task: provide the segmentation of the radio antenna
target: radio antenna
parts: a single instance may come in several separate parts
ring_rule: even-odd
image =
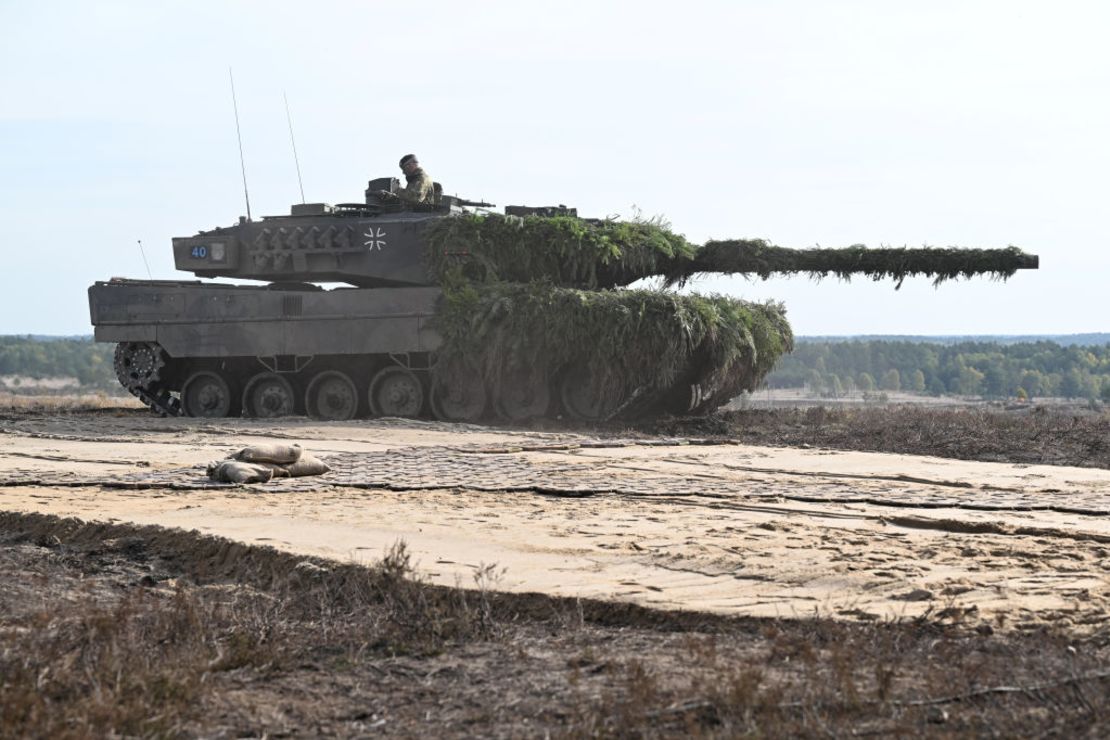
[[[141,239],[137,240],[140,251],[149,279],[153,280],[147,259],[145,256],[145,251],[142,244]]]
[[[306,202],[303,190],[303,184],[295,142],[291,117],[290,110],[286,93],[283,90],[283,97],[285,102],[285,106],[291,141],[297,173],[299,187],[303,205]]]
[[[239,149],[244,192],[246,202],[247,216],[248,221],[251,220],[251,213],[248,194],[242,143],[233,76],[231,67],[229,67],[229,76],[231,83],[231,88]]]

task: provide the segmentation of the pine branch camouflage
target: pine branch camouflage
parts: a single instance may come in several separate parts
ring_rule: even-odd
[[[926,275],[937,284],[952,278],[986,275],[1003,280],[1037,259],[1016,249],[870,249],[857,245],[842,249],[789,250],[762,240],[712,241],[698,247],[658,222],[589,220],[566,216],[503,216],[491,214],[442,219],[429,229],[428,262],[445,289],[445,301],[436,321],[445,343],[440,353],[450,362],[468,358],[491,384],[497,384],[504,373],[525,370],[541,383],[545,374],[568,368],[584,368],[599,392],[623,399],[651,398],[644,411],[668,410],[668,396],[699,388],[693,411],[714,409],[739,393],[756,389],[781,355],[792,350],[793,338],[782,304],[750,302],[721,296],[680,295],[670,290],[619,289],[641,279],[659,277],[667,288],[704,273],[749,274],[766,278],[775,273],[804,273],[813,277],[865,275],[875,280],[889,278],[898,286],[909,276]]]

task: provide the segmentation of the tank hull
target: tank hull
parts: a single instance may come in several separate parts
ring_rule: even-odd
[[[268,286],[223,285],[196,281],[126,281],[98,282],[89,288],[90,311],[96,342],[157,342],[174,358],[300,355],[350,355],[433,352],[441,340],[430,324],[442,292],[437,288],[339,288],[331,290],[283,290]]]
[[[117,343],[116,370],[122,385],[160,414],[201,416],[277,416],[304,412],[322,418],[346,419],[374,413],[417,416],[429,413],[430,367],[442,339],[431,325],[442,292],[436,288],[339,288],[324,291],[307,285],[290,287],[225,285],[192,281],[113,280],[89,287],[90,312],[96,341]]]
[[[490,416],[512,422],[562,414],[588,421],[653,412],[687,413],[704,403],[693,365],[670,386],[645,388],[630,397],[613,397],[592,389],[581,358],[567,358],[556,367],[527,366],[512,356],[494,383],[470,358],[453,354],[440,361],[444,340],[434,324],[444,293],[432,287],[320,289],[313,285],[265,286],[229,285],[198,281],[152,281],[116,279],[89,287],[90,312],[96,341],[116,343],[115,369],[121,384],[160,415],[269,417],[303,414],[330,421],[366,416],[434,417],[451,421],[477,421]]]

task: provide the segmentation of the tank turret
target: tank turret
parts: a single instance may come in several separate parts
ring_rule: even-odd
[[[270,216],[254,222],[243,218],[234,226],[203,231],[192,237],[176,237],[172,241],[176,269],[204,277],[226,277],[285,283],[304,282],[342,282],[361,287],[424,286],[436,284],[424,267],[425,234],[430,225],[448,216],[462,215],[466,208],[489,205],[443,195],[437,183],[435,202],[426,204],[406,204],[379,194],[395,192],[398,182],[395,178],[380,178],[369,181],[365,203],[326,204],[318,203],[293,205],[288,216]]]
[[[558,414],[591,421],[641,414],[705,412],[758,385],[794,340],[782,305],[676,293],[665,288],[704,273],[748,274],[803,273],[901,281],[916,274],[936,280],[983,275],[1006,278],[1019,269],[1037,268],[1037,257],[1015,249],[868,249],[859,245],[838,249],[786,249],[762,240],[723,240],[696,246],[658,221],[622,221],[580,218],[574,208],[510,206],[500,215],[487,204],[444,195],[437,183],[432,202],[409,206],[395,198],[396,179],[370,180],[364,203],[294,205],[288,215],[268,217],[172,239],[176,268],[203,278],[225,277],[261,281],[263,285],[231,285],[211,282],[120,280],[96,283],[88,290],[96,340],[116,342],[116,372],[123,385],[159,413],[215,417],[241,414],[264,417],[298,413],[338,420],[369,414],[475,421],[491,413],[510,422]],[[661,280],[654,290],[622,287],[651,276]],[[325,291],[318,283],[340,283]]]

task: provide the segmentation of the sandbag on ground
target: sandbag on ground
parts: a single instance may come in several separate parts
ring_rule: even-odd
[[[300,459],[304,449],[298,444],[289,445],[285,444],[272,443],[244,447],[231,456],[236,460],[255,463],[272,463],[280,465],[286,465],[295,463]]]
[[[208,464],[207,470],[209,478],[220,482],[241,483],[265,483],[275,478],[298,477],[323,474],[330,471],[329,465],[310,454],[305,453],[299,444],[263,444],[245,447],[237,451],[224,460],[214,461]]]
[[[289,465],[283,466],[288,472],[288,476],[297,477],[323,474],[330,471],[330,467],[322,461],[308,453],[303,453],[298,461]]]
[[[274,478],[297,477],[325,474],[330,471],[329,465],[308,453],[303,453],[297,462],[286,465],[280,465],[273,463],[258,463],[272,468]]]
[[[209,478],[220,482],[237,483],[264,483],[269,481],[275,476],[272,468],[266,464],[250,463],[229,459],[210,463],[207,470]]]
[[[291,477],[286,467],[272,463],[257,463],[260,465],[264,465],[272,471],[272,476],[274,479]]]

